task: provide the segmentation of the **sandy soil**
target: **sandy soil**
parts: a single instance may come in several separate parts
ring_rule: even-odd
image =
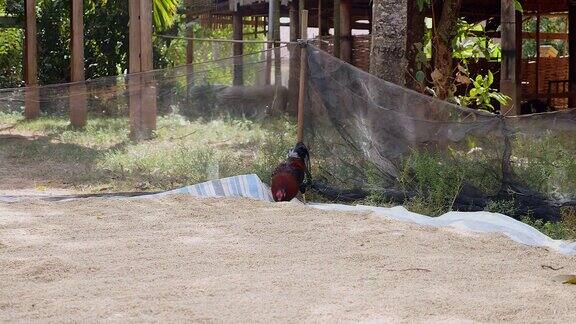
[[[274,204],[247,200],[199,199],[188,197],[173,197],[160,200],[111,200],[93,199],[69,202],[50,203],[38,201],[0,205],[0,320],[31,321],[155,321],[243,322],[358,321],[549,321],[576,322],[574,303],[576,287],[555,282],[554,275],[576,273],[576,260],[544,249],[522,246],[502,236],[468,234],[398,222],[367,214],[326,212],[294,204]]]

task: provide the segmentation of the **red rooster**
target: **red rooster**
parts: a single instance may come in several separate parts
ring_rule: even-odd
[[[272,174],[271,187],[273,197],[276,202],[292,200],[299,193],[297,192],[305,193],[306,186],[310,178],[310,174],[308,169],[309,165],[309,153],[307,147],[300,141],[294,148],[289,151],[287,160],[279,165]]]

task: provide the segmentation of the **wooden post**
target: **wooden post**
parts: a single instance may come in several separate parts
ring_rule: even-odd
[[[514,0],[501,0],[501,45],[502,49],[501,76],[500,84],[501,92],[511,98],[507,105],[501,106],[501,113],[504,115],[518,115],[520,107],[519,106],[517,86],[519,81],[517,78],[517,58],[516,19],[516,12],[514,4]]]
[[[334,0],[333,17],[334,25],[333,56],[340,58],[341,48],[341,14],[340,12],[341,6],[340,4],[341,0]]]
[[[522,34],[523,24],[523,12],[516,10],[516,22],[515,27],[516,47],[515,45],[516,53],[516,67],[515,71],[516,89],[516,105],[515,103],[516,110],[516,114],[521,114],[522,90],[522,58],[523,38]]]
[[[539,13],[537,10],[536,23],[536,62],[535,66],[536,68],[536,93],[539,94],[540,92],[540,43],[541,45],[540,36],[540,28],[541,18]]]
[[[240,86],[238,85],[243,85],[243,68],[242,63],[243,47],[243,43],[233,43],[233,54],[234,58],[233,61],[234,66],[233,73],[233,85]],[[232,17],[233,37],[234,40],[243,40],[243,18],[241,14],[237,12],[235,12]]]
[[[307,48],[303,46],[300,56],[300,69],[299,88],[299,92],[297,126],[297,142],[303,141],[304,123],[304,109],[306,89],[307,59]],[[306,40],[308,37],[307,29],[308,29],[308,10],[302,10],[300,19],[301,27],[301,32],[300,32],[302,40]]]
[[[129,0],[129,12],[130,16],[129,31],[129,72],[137,75],[129,75],[130,113],[131,131],[130,135],[132,139],[137,140],[150,138],[156,127],[156,112],[157,108],[156,95],[156,88],[154,82],[153,76],[149,74],[138,74],[141,72],[151,71],[153,68],[152,39],[152,0]]]
[[[267,20],[267,41],[273,41],[274,39],[274,8],[275,1],[271,0],[268,0],[269,10]],[[266,62],[266,76],[265,81],[267,85],[271,84],[272,60],[272,53],[271,49],[273,48],[273,43],[267,43]]]
[[[327,36],[329,33],[329,27],[326,13],[323,7],[323,0],[318,0],[318,23],[319,35],[320,37]]]
[[[72,127],[81,128],[85,126],[87,122],[87,98],[85,80],[84,55],[84,37],[83,8],[83,0],[71,0],[71,81],[69,97],[69,116]]]
[[[26,87],[25,92],[25,119],[33,119],[38,118],[40,114],[39,97],[37,85],[38,85],[37,58],[37,31],[35,7],[36,7],[36,0],[25,0],[25,21],[24,66],[24,78]]]
[[[572,108],[576,107],[576,1],[570,0],[569,3],[569,36],[568,34],[569,40],[569,95],[569,100],[568,107]]]
[[[300,48],[298,45],[290,44],[288,48],[290,53],[289,64],[289,71],[288,94],[289,92],[288,104],[289,110],[292,115],[296,116],[299,97],[298,93],[299,85],[299,70],[300,72],[299,64]],[[300,12],[298,8],[298,0],[292,0],[289,4],[290,32],[290,42],[296,42],[300,36],[300,31],[301,27],[299,21]]]
[[[187,42],[186,51],[187,78],[187,83],[188,87],[194,86],[193,72],[193,68],[192,64],[194,63],[194,41],[191,39],[194,38],[194,31],[192,11],[191,8],[193,4],[193,0],[186,0],[186,37],[188,38]]]
[[[351,23],[351,0],[340,0],[340,34],[341,32],[340,58],[348,63],[352,63],[352,46]]]
[[[274,2],[273,14],[274,18],[273,27],[273,36],[274,34],[273,40],[275,41],[274,46],[274,64],[275,86],[280,86],[282,82],[281,73],[281,54],[279,40],[280,42],[280,7],[281,3],[280,0],[268,0]]]

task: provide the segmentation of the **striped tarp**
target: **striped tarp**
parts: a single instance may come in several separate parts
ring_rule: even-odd
[[[141,199],[146,198],[154,198],[168,195],[179,194],[187,194],[202,197],[243,197],[267,201],[274,201],[270,189],[266,184],[264,184],[256,174],[243,175],[209,181],[194,185],[189,186],[160,193],[136,197]]]

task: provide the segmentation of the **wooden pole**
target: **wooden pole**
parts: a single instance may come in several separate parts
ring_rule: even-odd
[[[234,57],[233,62],[234,66],[233,75],[233,85],[240,86],[238,85],[243,85],[243,68],[242,64],[243,44],[238,42],[233,44],[233,55]],[[238,41],[242,41],[243,37],[243,18],[241,14],[237,12],[235,12],[232,18],[233,35],[233,39]]]
[[[307,51],[306,47],[303,47],[300,56],[300,67],[299,90],[298,110],[297,133],[297,142],[303,141],[304,127],[304,109],[306,89],[307,57]],[[308,37],[307,29],[308,29],[308,10],[302,10],[300,19],[301,27],[301,39],[306,41]]]
[[[570,109],[576,107],[576,1],[572,0],[569,3],[569,16],[568,20],[569,36],[568,34],[569,42],[569,101],[568,105]]]
[[[40,113],[39,97],[37,85],[38,85],[37,58],[37,31],[35,7],[36,7],[36,0],[25,0],[25,21],[24,66],[24,78],[26,87],[25,92],[25,119],[34,119],[39,117]]]
[[[516,18],[515,30],[516,44],[515,48],[516,50],[516,67],[515,71],[516,89],[516,95],[515,99],[516,101],[515,106],[517,115],[521,114],[522,90],[522,58],[523,38],[522,34],[523,24],[523,12],[516,10],[515,14]]]
[[[296,115],[297,113],[299,97],[298,93],[299,89],[299,74],[300,46],[292,44],[288,46],[290,52],[289,67],[289,74],[288,91],[289,95],[288,102],[289,110],[291,114]],[[289,4],[290,30],[290,42],[296,42],[300,36],[300,30],[301,28],[299,20],[300,12],[298,8],[298,0],[292,0]]]
[[[141,66],[142,72],[145,72],[153,70],[153,47],[152,43],[153,31],[153,22],[152,18],[153,6],[152,0],[142,0],[140,9],[141,25]],[[156,129],[157,107],[156,86],[154,82],[154,78],[149,74],[144,74],[143,79],[144,87],[142,93],[142,109],[143,107],[142,121],[143,137],[148,138],[152,137],[152,133]]]
[[[83,11],[83,0],[71,0],[71,81],[69,103],[69,116],[72,127],[83,128],[87,122],[87,100],[85,80],[84,55],[84,34]]]
[[[281,57],[280,44],[278,43],[274,43],[274,64],[275,86],[280,86],[282,82],[281,73]],[[273,28],[274,42],[280,42],[280,4],[281,4],[280,0],[268,0],[273,2],[274,4],[273,16],[274,16]]]
[[[351,5],[350,0],[340,0],[340,25],[341,41],[340,58],[348,63],[352,63],[352,46],[351,23]]]
[[[151,71],[153,67],[152,40],[152,0],[129,0],[129,12],[130,16],[129,31],[129,73],[135,73]],[[134,140],[146,139],[151,137],[153,132],[156,127],[156,113],[157,107],[156,88],[154,82],[153,76],[148,74],[129,75],[130,111],[130,116],[131,128],[130,137]]]
[[[326,14],[325,10],[323,6],[323,2],[322,0],[318,0],[318,12],[317,16],[318,22],[318,35],[321,37],[328,35],[329,28]]]
[[[341,14],[340,12],[341,6],[340,4],[341,0],[334,0],[333,16],[334,26],[334,35],[333,54],[335,57],[340,58],[341,50]]]
[[[140,19],[140,0],[129,0],[129,70],[128,81],[129,97],[130,133],[130,137],[135,140],[138,140],[140,136],[141,118],[142,111],[141,88],[141,65],[140,54],[141,50],[140,45],[141,32]]]
[[[324,25],[324,23],[322,20],[322,0],[318,0],[317,5],[318,8],[317,13],[317,18],[318,32],[318,36],[321,37],[323,36],[322,33]]]
[[[501,92],[511,98],[507,105],[501,106],[501,113],[504,115],[517,115],[520,107],[518,103],[517,88],[517,61],[516,18],[516,12],[514,4],[514,0],[501,0],[501,46],[502,50],[501,73],[501,78],[500,82]]]
[[[188,39],[186,49],[186,55],[187,75],[187,81],[188,87],[193,86],[194,81],[192,76],[193,72],[193,67],[191,66],[194,62],[194,40],[192,39],[195,35],[194,31],[192,11],[193,0],[186,0],[186,35]]]
[[[268,18],[267,25],[267,41],[273,41],[274,39],[273,27],[274,21],[274,5],[275,1],[271,0],[268,0],[269,10],[267,20]],[[267,43],[266,62],[266,73],[265,82],[267,85],[271,84],[272,60],[272,54],[271,50],[274,44],[271,43]]]
[[[541,45],[540,36],[540,28],[541,18],[539,12],[537,12],[536,21],[536,65],[535,63],[536,69],[536,93],[540,95],[540,55],[541,57],[540,50],[540,43]]]

